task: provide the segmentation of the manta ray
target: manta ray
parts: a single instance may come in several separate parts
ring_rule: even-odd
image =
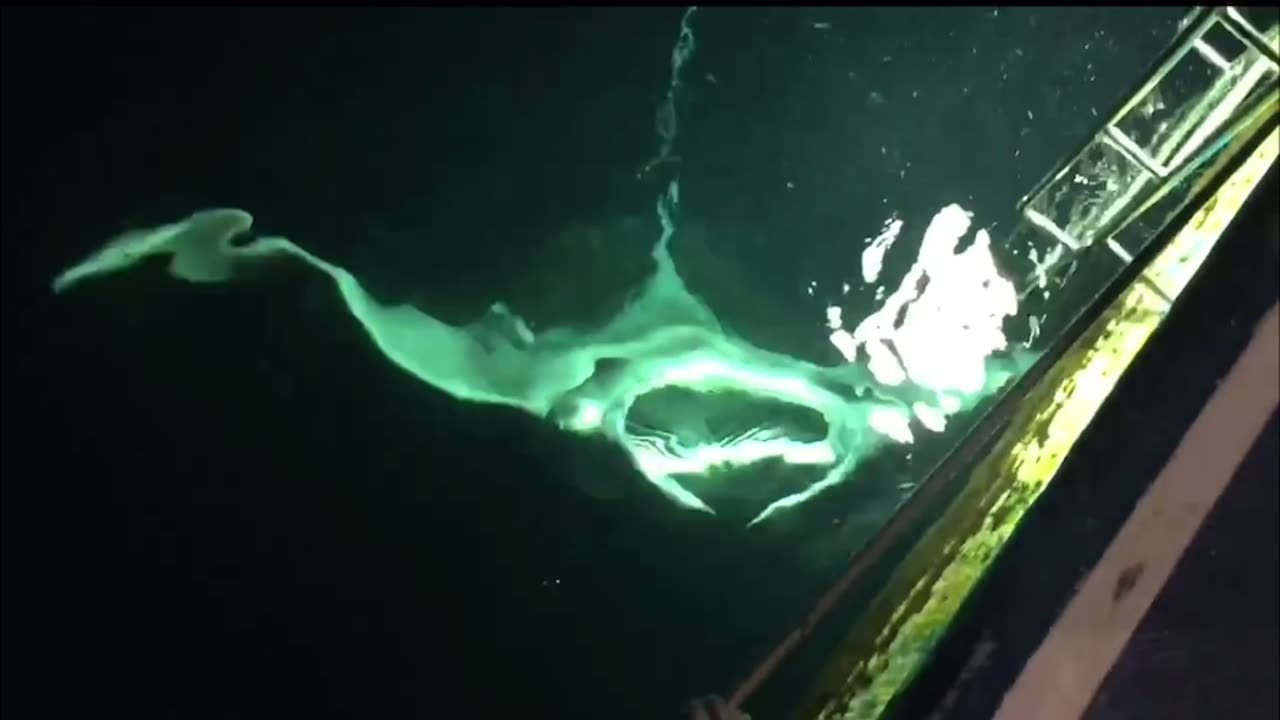
[[[801,490],[772,500],[749,523],[756,524],[849,478],[860,460],[883,445],[910,441],[909,419],[913,405],[937,399],[935,393],[910,383],[884,384],[858,362],[824,366],[756,346],[727,332],[707,306],[685,287],[669,251],[679,184],[673,181],[657,205],[662,231],[651,251],[654,269],[621,312],[591,330],[552,326],[536,334],[500,300],[474,322],[454,326],[408,304],[380,304],[350,271],[318,257],[285,237],[253,234],[252,214],[235,208],[204,209],[169,224],[124,232],[53,278],[52,291],[63,294],[90,279],[130,269],[148,257],[167,257],[169,275],[194,284],[231,280],[242,267],[279,257],[299,261],[331,278],[346,307],[384,356],[410,375],[463,401],[515,407],[571,432],[602,438],[622,448],[642,476],[678,507],[713,513],[713,509],[679,478],[771,459],[820,469],[821,477]],[[645,430],[626,418],[639,397],[664,388],[681,388],[698,393],[735,392],[813,410],[826,422],[825,437],[793,438],[783,428],[763,426],[725,438],[705,438],[704,426],[679,427],[691,413],[670,413],[671,427]],[[994,373],[988,387],[959,399],[952,412],[974,405],[1015,372],[1017,362],[1009,361]]]

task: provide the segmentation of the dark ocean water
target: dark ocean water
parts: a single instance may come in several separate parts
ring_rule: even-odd
[[[651,218],[659,185],[636,172],[654,152],[654,111],[666,90],[680,9],[636,10],[4,10],[3,89],[5,708],[10,717],[79,717],[88,711],[139,718],[514,716],[664,718],[695,694],[728,691],[799,617],[898,498],[895,492],[956,438],[919,450],[920,459],[874,458],[865,478],[783,532],[754,534],[635,493],[626,503],[600,503],[556,480],[582,447],[520,414],[459,404],[386,363],[321,279],[283,267],[231,286],[181,287],[151,267],[54,299],[47,280],[121,228],[172,221],[197,208],[228,204],[252,210],[259,224],[351,269],[382,299],[411,300],[449,320],[468,320],[501,295],[524,300],[529,315],[586,312],[638,276],[635,246],[580,253],[563,245],[566,227],[609,229],[626,217]],[[703,9],[694,19],[698,48],[679,99],[682,197],[688,220],[705,226],[704,245],[685,252],[691,284],[740,334],[824,362],[821,304],[857,271],[857,250],[891,212],[921,224],[946,202],[962,202],[986,222],[1007,222],[1015,200],[1091,130],[1172,34],[1176,10]],[[762,719],[786,698],[758,704]]]

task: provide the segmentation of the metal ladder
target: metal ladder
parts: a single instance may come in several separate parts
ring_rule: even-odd
[[[1225,117],[1215,126],[1200,128],[1170,159],[1155,158],[1118,125],[1150,95],[1189,52],[1195,52],[1218,72],[1215,82],[1223,81],[1234,68],[1231,62],[1204,37],[1215,25],[1221,25],[1233,35],[1271,71],[1271,83],[1275,84],[1280,71],[1280,62],[1275,45],[1234,7],[1215,8],[1199,8],[1191,15],[1182,35],[1143,84],[1104,124],[1101,131],[1019,203],[1022,218],[1030,225],[1063,246],[1062,262],[1071,261],[1098,241],[1126,266],[1133,261],[1133,255],[1115,239],[1115,233],[1127,223],[1114,224],[1093,237],[1077,237],[1035,207],[1035,200],[1057,185],[1095,143],[1101,143],[1142,172],[1144,184],[1155,185],[1150,194],[1162,194],[1159,189],[1177,185],[1208,157],[1229,143],[1241,122],[1229,127]],[[1173,304],[1170,295],[1144,271],[1138,279],[1166,303]],[[1134,196],[1132,203],[1142,209],[1118,208],[1116,214],[1132,220],[1155,201],[1150,199],[1144,203]],[[1229,107],[1228,116],[1237,108]]]

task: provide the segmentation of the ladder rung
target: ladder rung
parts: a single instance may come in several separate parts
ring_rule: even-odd
[[[1148,173],[1159,178],[1165,178],[1170,172],[1151,157],[1121,130],[1113,125],[1108,125],[1105,130],[1104,138],[1112,147],[1123,155],[1131,162],[1138,166]]]
[[[1073,251],[1078,251],[1083,245],[1061,228],[1052,220],[1033,208],[1028,207],[1023,210],[1024,217],[1035,226],[1049,235],[1055,240]]]
[[[1274,68],[1280,69],[1280,54],[1275,46],[1246,18],[1234,7],[1228,6],[1217,11],[1219,19],[1230,31],[1264,58],[1268,59]]]

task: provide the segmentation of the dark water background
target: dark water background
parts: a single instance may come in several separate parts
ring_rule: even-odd
[[[653,113],[667,86],[679,10],[4,10],[3,53],[5,708],[12,718],[125,713],[132,717],[408,717],[441,715],[663,718],[693,694],[728,690],[799,617],[857,543],[891,506],[915,466],[886,457],[783,534],[749,533],[647,498],[602,505],[555,482],[563,461],[581,449],[518,413],[461,405],[407,377],[380,357],[322,279],[283,267],[229,287],[177,287],[159,271],[129,273],[55,300],[47,279],[121,228],[172,221],[196,208],[227,204],[252,210],[262,231],[283,234],[357,273],[383,299],[409,299],[448,319],[467,320],[500,295],[569,308],[555,293],[601,277],[596,293],[614,292],[637,274],[635,247],[583,249],[564,240],[564,228],[650,216],[658,186],[635,172],[654,152]],[[734,328],[756,341],[829,361],[819,326],[823,304],[856,272],[861,243],[894,210],[917,230],[942,204],[961,201],[985,222],[1008,222],[1014,202],[1120,97],[1172,34],[1177,10],[908,9],[708,10],[694,17],[699,52],[686,70],[680,146],[685,215],[706,228],[687,265],[691,283]]]

